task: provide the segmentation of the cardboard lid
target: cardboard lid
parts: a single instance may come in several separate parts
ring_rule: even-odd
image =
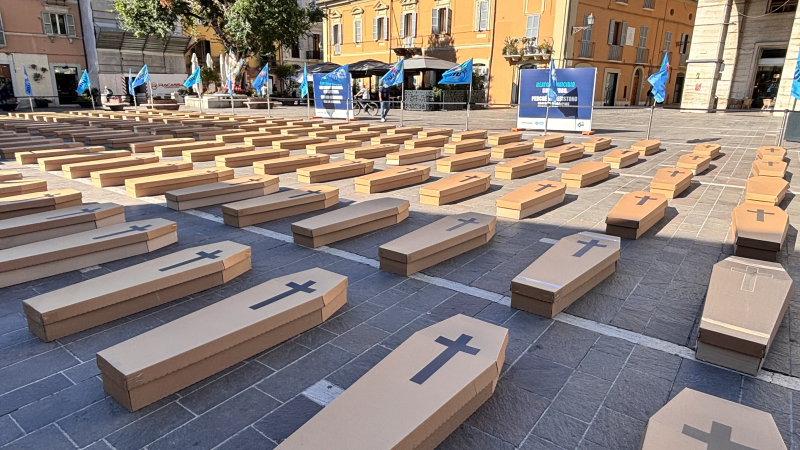
[[[719,152],[721,149],[721,145],[713,143],[703,143],[701,144],[697,144],[694,149],[693,152],[698,154],[709,155],[713,153]]]
[[[781,160],[785,157],[787,153],[785,148],[777,146],[762,146],[757,149],[757,157],[762,159]]]
[[[581,144],[566,144],[555,147],[547,149],[545,153],[545,157],[556,157],[560,155],[565,155],[582,154],[584,151],[584,146]]]
[[[410,158],[418,156],[427,155],[437,155],[441,154],[441,147],[419,147],[421,148],[408,149],[388,154],[386,158],[394,160],[399,160],[405,158]]]
[[[218,155],[214,158],[216,162],[234,162],[244,160],[251,160],[255,157],[264,157],[265,160],[270,159],[275,159],[278,157],[287,157],[291,153],[287,150],[269,149],[265,149],[263,150],[255,150],[229,154]]]
[[[408,209],[410,205],[409,200],[385,197],[355,203],[340,209],[320,214],[291,224],[292,232],[303,236],[314,237],[327,234],[368,222],[391,216],[395,216]]]
[[[40,188],[47,189],[47,181],[40,179],[29,179],[8,180],[0,181],[0,192],[22,192]]]
[[[165,199],[172,201],[179,202],[214,196],[224,195],[244,191],[268,187],[279,184],[279,177],[272,175],[253,175],[246,177],[233,179],[191,187],[173,190],[165,193]]]
[[[380,136],[382,134],[377,131],[358,131],[354,132],[347,132],[341,133],[337,135],[337,141],[356,140],[368,140],[374,137]]]
[[[521,156],[495,166],[495,170],[498,172],[512,172],[514,168],[518,168],[546,164],[546,158],[538,156]]]
[[[746,182],[746,194],[770,199],[778,197],[789,190],[789,182],[783,179],[784,178],[760,176],[750,177]]]
[[[449,141],[449,136],[436,135],[422,138],[412,139],[405,142],[406,145],[415,146],[413,147],[422,146],[442,146]]]
[[[436,164],[442,163],[447,164],[455,164],[467,162],[480,161],[488,161],[490,158],[490,152],[480,151],[476,151],[474,152],[470,152],[458,154],[439,159]]]
[[[347,289],[347,277],[318,268],[308,270],[273,279],[99,352],[97,358],[102,371],[121,386],[132,389],[184,368],[270,331],[322,308]]]
[[[636,155],[638,160],[639,152],[631,149],[617,148],[605,154],[602,161],[612,162],[611,161],[617,162],[621,161],[626,158],[632,158],[631,154],[632,155]]]
[[[105,159],[101,160],[89,161],[63,165],[62,169],[67,171],[77,169],[85,170],[91,172],[113,168],[114,168],[120,164],[143,164],[159,162],[159,157],[152,155],[138,155],[136,156],[130,156],[126,157]]]
[[[70,154],[74,154],[76,152],[83,152],[88,153],[103,152],[106,148],[103,146],[85,146],[81,147],[77,147],[66,149],[56,149],[38,150],[34,150],[27,152],[17,152],[15,156],[24,155],[40,155],[44,156],[51,155],[57,155],[61,152],[70,152]]]
[[[556,302],[561,296],[570,292],[587,281],[609,265],[617,261],[620,256],[620,238],[598,233],[582,232],[569,236],[563,237],[547,251],[512,280],[512,292],[518,292],[527,296],[550,302]]]
[[[0,171],[0,181],[19,180],[23,178],[23,176],[20,172],[16,171]]]
[[[344,172],[358,168],[363,168],[371,170],[374,165],[374,161],[369,159],[360,159],[346,160],[342,160],[320,165],[301,168],[298,168],[295,172],[299,175],[307,176],[338,173]]]
[[[4,238],[82,223],[91,222],[119,214],[124,214],[124,207],[114,203],[87,203],[82,205],[12,218],[0,220],[0,238]]]
[[[147,187],[164,186],[181,182],[188,179],[197,180],[217,180],[220,178],[232,178],[234,175],[234,169],[228,168],[211,167],[206,169],[200,169],[176,172],[172,173],[135,178],[127,179],[125,183],[127,187],[137,188],[141,189]]]
[[[765,204],[752,204],[744,203],[733,209],[732,214],[733,225],[735,232],[735,243],[738,245],[772,251],[779,251],[788,231],[789,223],[789,215],[779,207]]]
[[[357,185],[378,185],[393,182],[400,180],[421,177],[426,178],[429,176],[431,168],[426,166],[412,166],[393,167],[385,169],[379,172],[372,173],[355,178],[353,182]]]
[[[410,126],[406,127],[398,127],[393,129],[387,130],[387,134],[391,135],[408,134],[415,134],[423,130],[423,127]]]
[[[651,188],[670,190],[683,183],[689,181],[694,177],[690,169],[669,167],[660,169],[658,171],[652,179],[650,184]]]
[[[163,145],[158,145],[154,147],[154,151],[161,151],[166,150],[179,151],[195,149],[208,148],[215,147],[221,145],[215,141],[193,141],[183,143]]]
[[[135,176],[141,174],[159,173],[165,170],[183,171],[190,170],[193,166],[192,162],[176,161],[162,162],[110,169],[92,172],[91,175],[92,179],[114,178],[123,175]]]
[[[423,443],[460,410],[476,397],[478,392],[491,385],[498,377],[503,364],[508,337],[508,329],[459,314],[415,333],[345,391],[301,427],[279,446],[283,450],[317,449],[334,450],[359,450],[428,448]]]
[[[545,180],[529,183],[499,198],[496,203],[497,207],[516,210],[521,210],[563,195],[567,187],[565,183],[558,181]]]
[[[37,208],[51,206],[61,203],[79,200],[82,198],[82,193],[74,189],[65,189],[61,190],[55,190],[25,194],[14,196],[4,197],[0,199],[0,212],[7,212],[30,208]]]
[[[617,203],[608,214],[605,220],[607,224],[617,226],[631,228],[639,228],[641,222],[645,222],[665,210],[668,204],[668,199],[664,194],[641,191],[635,191],[623,195]]]
[[[433,136],[444,135],[451,136],[454,130],[451,128],[436,128],[432,129],[422,130],[419,133],[420,137],[429,137]]]
[[[533,141],[517,141],[519,142],[514,142],[495,146],[491,147],[492,151],[497,151],[501,152],[507,150],[528,149],[528,150],[532,149],[533,145]]]
[[[316,185],[295,189],[288,189],[268,195],[240,201],[223,205],[222,210],[224,214],[238,216],[242,216],[266,212],[314,202],[322,202],[335,196],[338,197],[339,191],[336,187],[321,185]]]
[[[331,141],[314,144],[307,145],[307,150],[330,149],[345,149],[355,147],[361,147],[364,142],[357,140],[338,140],[336,141]]]
[[[467,130],[469,131],[454,132],[452,135],[453,138],[472,139],[478,139],[485,140],[488,135],[488,130]]]
[[[168,288],[224,270],[250,257],[250,247],[230,241],[223,241],[217,243],[204,245],[177,251],[162,257],[158,258],[78,283],[26,300],[25,304],[37,312],[32,318],[42,324],[50,324],[129,300],[153,292]]]
[[[449,195],[473,188],[477,185],[483,185],[489,182],[491,178],[490,174],[478,172],[465,172],[435,181],[425,186],[420,189],[420,194],[428,196],[437,197]]]
[[[656,146],[660,147],[662,141],[658,140],[641,140],[631,145],[631,149],[648,148],[656,147]]]
[[[162,138],[158,139],[155,139],[151,141],[131,143],[130,146],[131,148],[156,147],[154,146],[164,145],[185,143],[194,142],[194,138]],[[158,138],[158,135],[153,137]]]
[[[685,388],[649,419],[642,442],[641,450],[757,450],[786,450],[782,436],[771,414],[746,406],[693,390],[689,388]]]
[[[610,171],[610,164],[602,162],[592,161],[582,162],[562,173],[562,179],[581,179],[585,177],[590,177],[605,173],[607,175]]]
[[[557,140],[561,139],[562,140],[564,139],[564,135],[558,134],[548,134],[546,135],[534,137],[532,141],[536,143],[540,143],[547,142],[553,140]]]
[[[298,162],[307,161],[328,162],[330,159],[329,155],[321,155],[315,154],[311,155],[305,154],[307,155],[301,155],[278,158],[271,159],[254,163],[254,165],[267,165],[271,167],[295,166]]]
[[[493,138],[512,137],[517,137],[521,138],[522,136],[522,132],[505,132],[507,133],[502,133],[489,135],[489,139]]]
[[[469,212],[445,217],[423,227],[417,229],[379,247],[379,256],[403,263],[411,263],[462,243],[479,236],[487,234],[494,230],[497,217],[479,213]]]
[[[83,255],[151,240],[177,230],[177,223],[159,218],[123,223],[52,239],[33,243],[7,249],[0,250],[0,271],[7,271]]]
[[[693,166],[698,166],[711,161],[711,157],[707,155],[704,155],[692,153],[688,153],[681,156],[678,160],[678,164],[681,164]]]
[[[611,138],[603,137],[599,136],[595,136],[590,138],[583,141],[582,144],[587,145],[595,145],[603,143],[609,143],[611,142]]]
[[[788,167],[788,163],[782,160],[778,161],[759,159],[755,159],[752,163],[752,168],[759,171],[759,176],[783,177]]]

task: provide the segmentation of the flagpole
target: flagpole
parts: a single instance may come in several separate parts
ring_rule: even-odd
[[[90,98],[92,102],[92,106],[93,110],[96,110],[94,99],[91,88],[91,85],[89,85]]]
[[[310,120],[310,96],[307,92],[306,96],[307,100],[307,120]]]
[[[466,123],[464,132],[469,130],[470,103],[471,101],[472,89],[472,84],[470,81],[470,85],[467,103],[466,114]]]
[[[271,118],[271,109],[270,102],[271,104],[270,97],[270,91],[269,78],[267,82],[268,83],[267,96],[267,113],[268,118]]]
[[[546,115],[544,125],[544,130],[542,134],[543,135],[547,135],[547,129],[549,118],[549,113],[550,103],[549,98],[546,104]]]
[[[35,112],[34,111],[32,100],[32,97],[29,96],[29,99],[31,112]]]
[[[149,72],[148,74],[148,88],[150,92],[150,101],[151,109],[155,109],[154,100],[154,93],[153,93],[151,81],[149,79]]]
[[[653,119],[655,106],[655,100],[654,100],[652,105],[651,106],[649,121],[646,140],[647,139],[648,141],[650,138]]]
[[[404,78],[401,83],[401,125],[402,128],[404,125]]]

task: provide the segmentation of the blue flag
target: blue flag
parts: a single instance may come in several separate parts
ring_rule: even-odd
[[[549,80],[548,101],[552,103],[557,102],[558,97],[557,86],[557,82],[556,71],[553,60],[551,59],[550,69],[549,74]]]
[[[668,54],[665,54],[660,70],[648,77],[648,81],[653,87],[652,91],[656,102],[661,103],[665,101],[666,87],[669,76],[669,63]]]
[[[796,99],[800,99],[800,55],[798,55],[798,59],[796,65],[794,73],[793,82],[791,92],[791,96]]]
[[[265,83],[268,83],[269,64],[267,63],[262,69],[252,83],[253,87],[255,88],[257,93],[260,93],[262,85]]]
[[[140,70],[133,82],[132,85],[134,88],[144,84],[150,80],[148,69],[146,63]]]
[[[200,83],[201,79],[200,72],[200,67],[197,67],[193,73],[190,76],[184,83],[185,88],[190,88],[195,85]]]
[[[404,79],[404,64],[401,58],[380,80],[380,84],[385,84],[390,87],[396,85],[401,84]]]
[[[27,72],[25,67],[23,67],[24,75],[24,88],[26,95],[31,96],[33,96],[31,85],[29,79],[27,75]]]
[[[453,68],[448,70],[442,74],[442,79],[437,84],[472,84],[473,63],[473,59],[469,59],[469,60]]]
[[[299,87],[300,92],[300,96],[301,98],[305,97],[309,95],[308,83],[307,64],[308,63],[304,63],[304,68],[302,77],[302,81]]]
[[[348,83],[349,73],[349,64],[346,64],[323,76],[320,80],[320,86],[335,86],[344,85]]]
[[[129,68],[128,85],[128,91],[129,95],[134,96],[135,94],[133,84],[132,70],[133,69]]]
[[[87,70],[84,70],[84,71],[79,81],[79,82],[78,86],[76,90],[78,94],[83,94],[86,90],[91,88],[91,85]]]

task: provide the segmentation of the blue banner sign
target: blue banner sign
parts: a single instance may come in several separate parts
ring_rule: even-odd
[[[520,71],[519,100],[517,127],[531,130],[544,129],[545,118],[548,117],[548,130],[572,131],[587,131],[592,129],[592,115],[595,90],[596,68],[570,68],[566,69],[556,69],[557,87],[557,102],[549,102],[548,97],[550,82],[550,71],[541,69],[525,69]],[[548,115],[547,108],[548,102],[550,106]]]
[[[322,118],[331,118],[340,119],[353,118],[353,109],[351,87],[351,79],[349,75],[344,79],[328,80],[321,84],[322,79],[326,74],[315,73],[313,76],[315,115]]]

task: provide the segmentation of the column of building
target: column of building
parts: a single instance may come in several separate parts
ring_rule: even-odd
[[[800,110],[800,106],[791,96],[791,89],[794,75],[798,62],[798,54],[800,51],[800,8],[795,13],[792,29],[781,78],[775,109],[780,110],[790,109],[791,110]]]

